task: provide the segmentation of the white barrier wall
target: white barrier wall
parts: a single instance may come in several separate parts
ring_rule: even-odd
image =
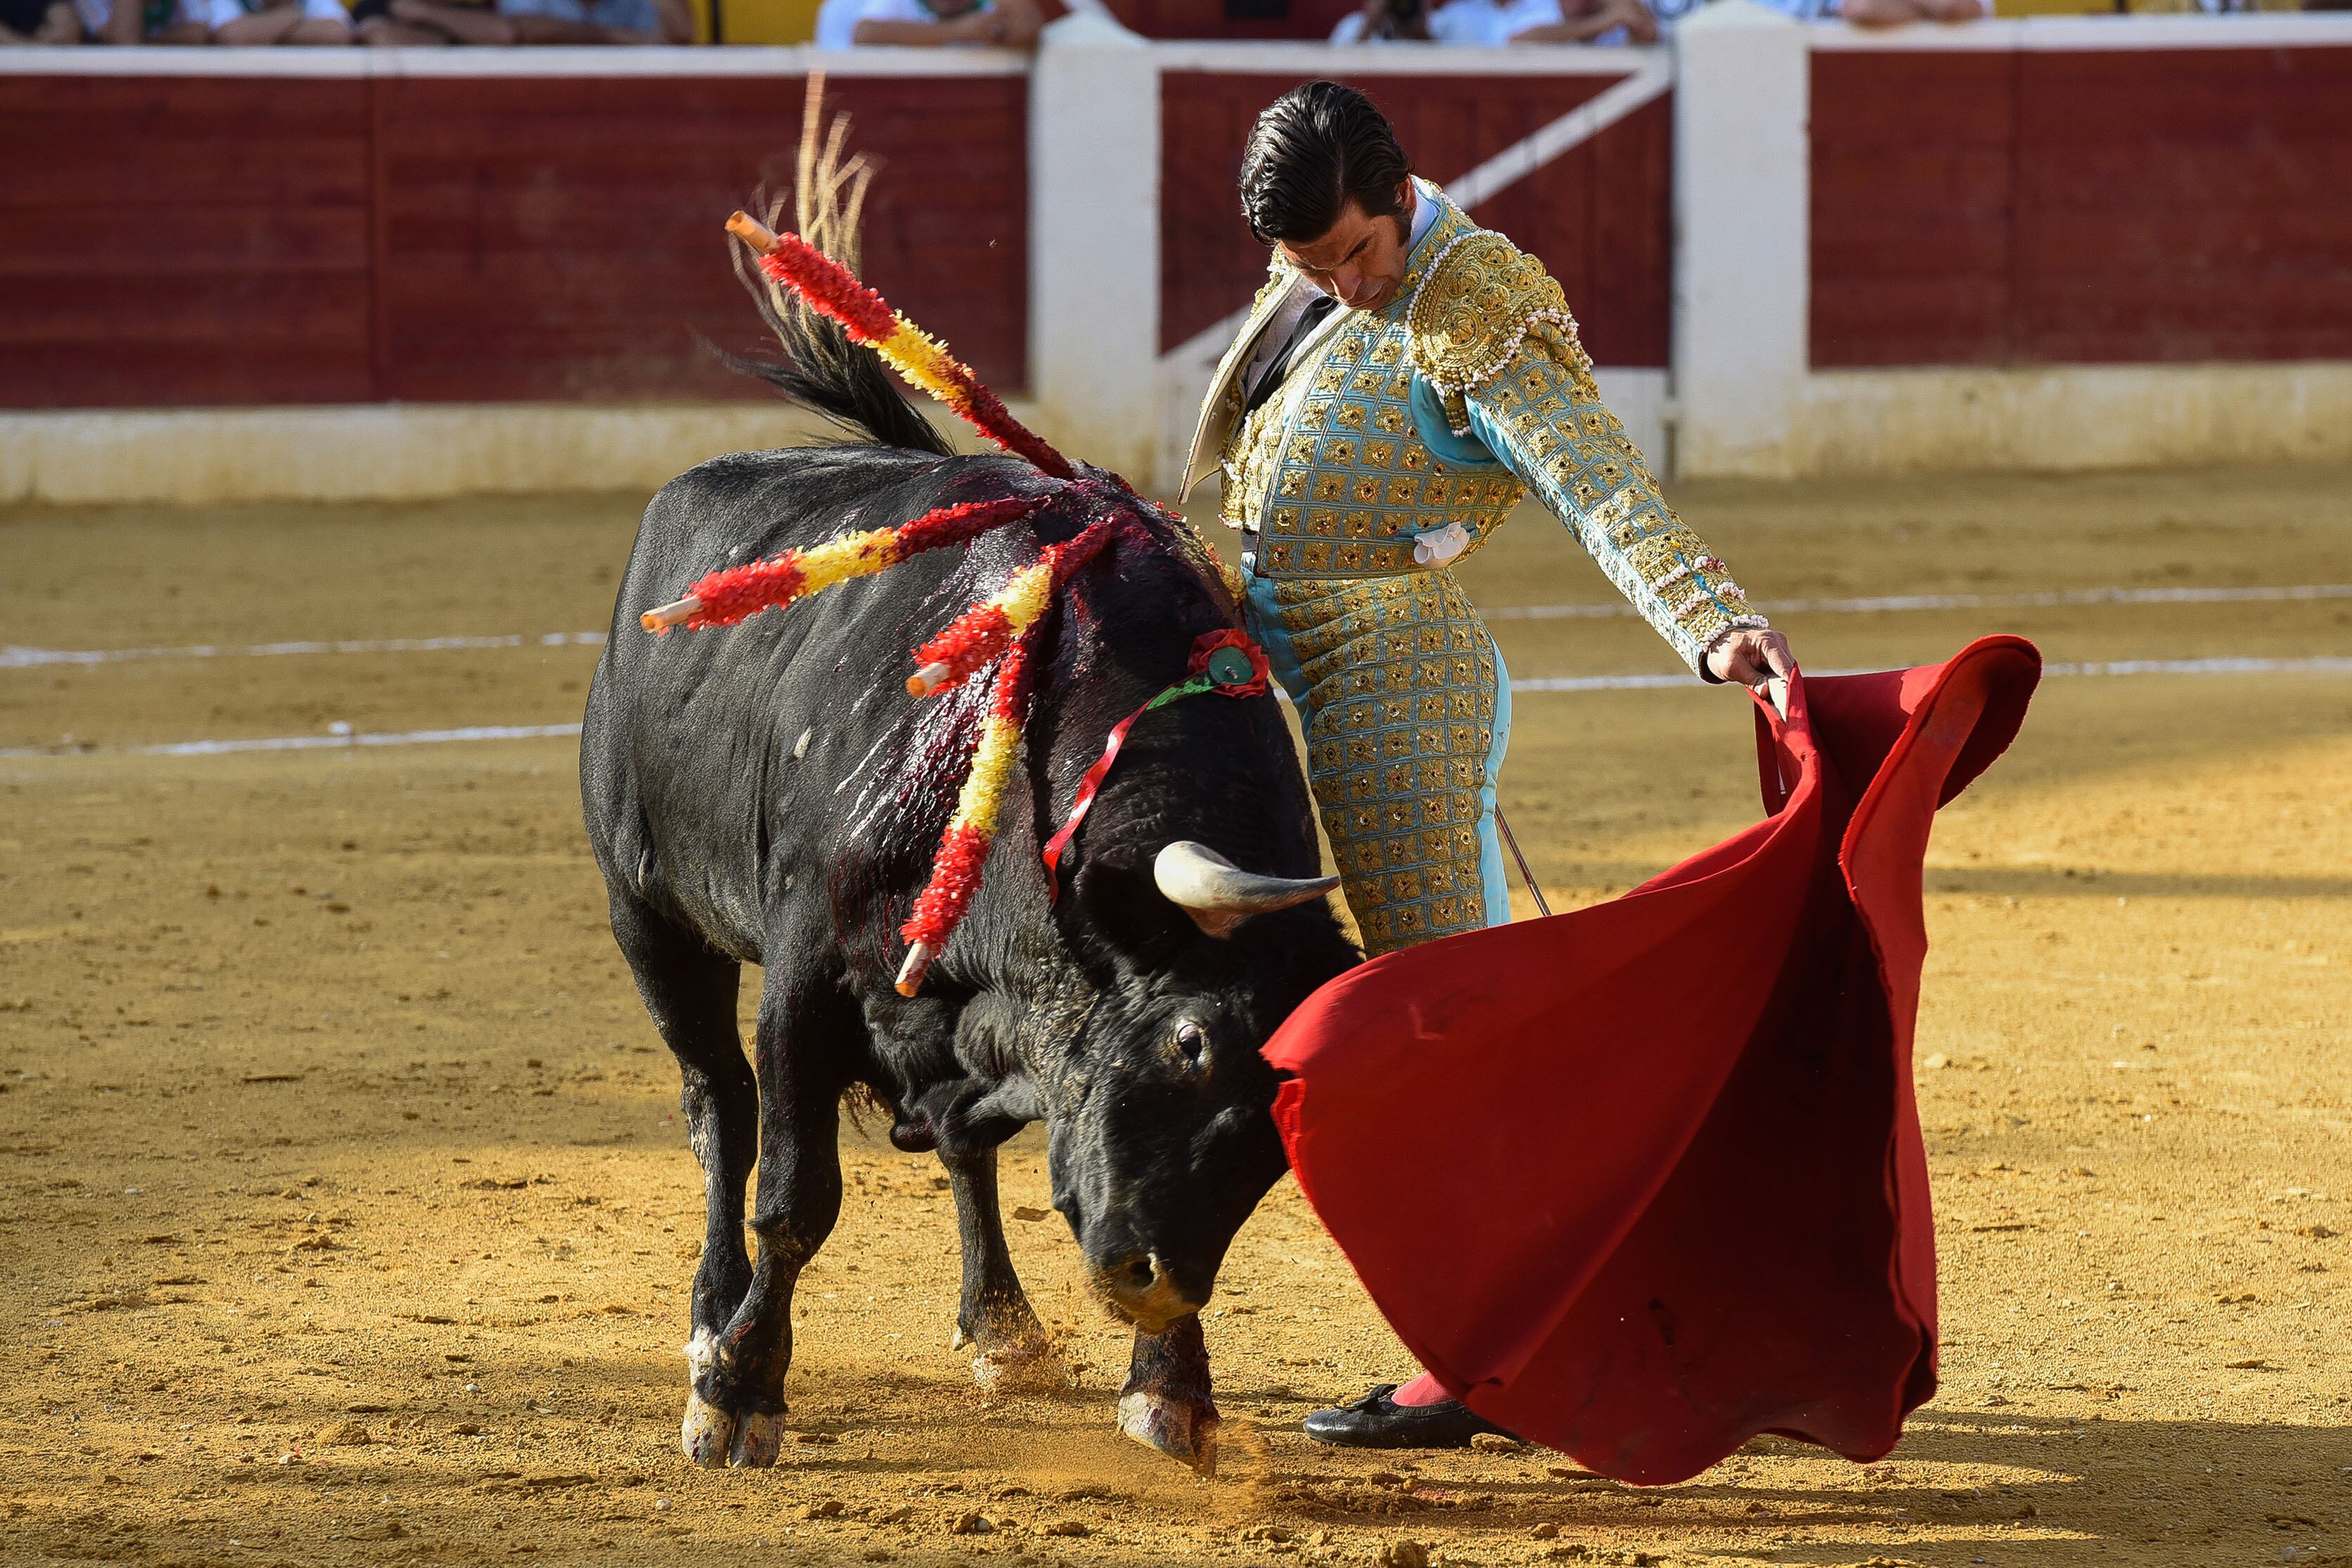
[[[1687,17],[1676,29],[1675,311],[1672,387],[1676,405],[1675,468],[1692,474],[1771,470],[1791,442],[1806,374],[1810,261],[1806,182],[1808,65],[1804,26],[1784,14],[1749,0],[1722,0]]]
[[[1032,74],[1031,368],[1041,435],[1069,452],[1141,480],[1151,473],[1165,416],[1157,395],[1160,216],[1158,70],[1150,44],[1104,14],[1076,13],[1049,25]]]

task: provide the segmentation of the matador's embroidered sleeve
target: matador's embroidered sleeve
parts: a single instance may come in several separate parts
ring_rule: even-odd
[[[1667,507],[1639,451],[1601,400],[1561,289],[1538,262],[1490,230],[1463,236],[1438,258],[1409,309],[1414,366],[1435,388],[1455,434],[1474,435],[1543,499],[1633,606],[1692,668],[1702,675],[1705,652],[1727,630],[1768,624],[1752,611],[1725,563]]]

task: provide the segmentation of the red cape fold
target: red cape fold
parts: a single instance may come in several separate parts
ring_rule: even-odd
[[[1274,1110],[1303,1190],[1412,1353],[1481,1415],[1609,1476],[1652,1485],[1688,1479],[1766,1430],[1806,1439],[1862,1461],[1883,1456],[1937,1384],[1936,1279],[1932,1207],[1909,1068],[1923,956],[1922,864],[1933,815],[2003,751],[2021,725],[2042,664],[2032,643],[2005,636],[1978,640],[1943,666],[1791,681],[1785,722],[1759,701],[1757,731],[1767,819],[1607,904],[1429,942],[1375,959],[1324,986],[1285,1023],[1265,1051],[1288,1075]]]

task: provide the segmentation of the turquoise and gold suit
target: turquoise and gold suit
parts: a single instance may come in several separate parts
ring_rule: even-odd
[[[1334,310],[1297,343],[1279,389],[1244,417],[1240,373],[1271,322],[1296,317],[1306,281],[1279,259],[1210,388],[1187,465],[1187,489],[1214,464],[1224,471],[1223,521],[1244,531],[1244,612],[1302,719],[1309,778],[1367,952],[1373,954],[1510,918],[1496,821],[1496,785],[1510,724],[1509,682],[1493,639],[1449,568],[1481,545],[1532,487],[1636,609],[1696,672],[1709,645],[1729,628],[1760,625],[1722,563],[1666,506],[1639,452],[1603,405],[1559,287],[1535,259],[1470,221],[1432,185],[1416,181],[1419,200],[1439,204],[1435,219],[1412,245],[1397,297],[1377,311]]]

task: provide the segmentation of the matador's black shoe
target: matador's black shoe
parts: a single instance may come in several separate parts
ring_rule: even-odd
[[[1304,1418],[1303,1428],[1312,1439],[1330,1445],[1378,1448],[1465,1448],[1477,1435],[1493,1434],[1518,1441],[1515,1435],[1482,1417],[1456,1400],[1446,1400],[1423,1406],[1399,1405],[1391,1397],[1398,1384],[1380,1384],[1358,1401],[1344,1406],[1317,1410]]]

